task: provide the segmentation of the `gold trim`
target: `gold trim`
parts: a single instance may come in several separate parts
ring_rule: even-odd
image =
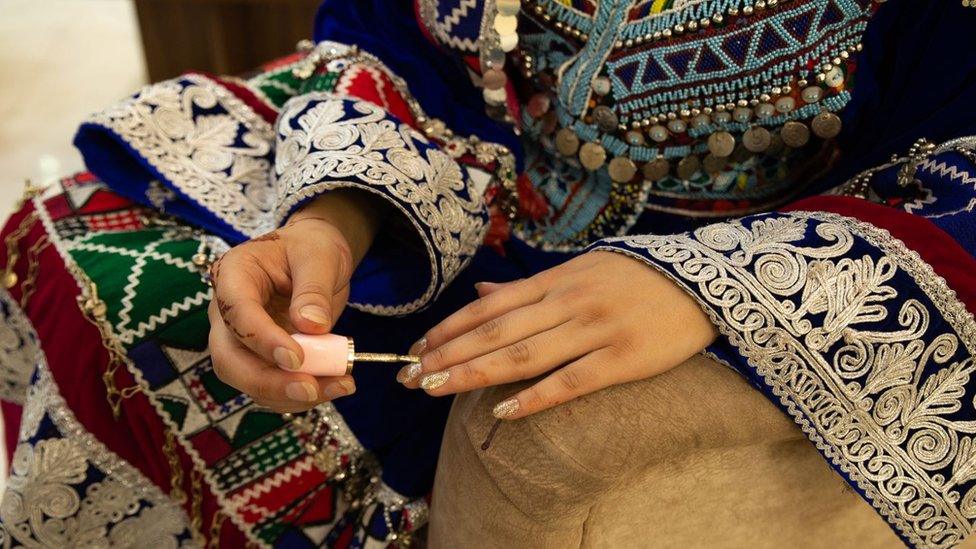
[[[349,336],[348,340],[347,361],[346,370],[345,374],[348,375],[352,374],[354,364],[356,357],[354,339]]]

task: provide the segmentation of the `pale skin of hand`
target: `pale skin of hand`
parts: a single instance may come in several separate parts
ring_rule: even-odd
[[[360,192],[339,190],[323,195],[296,212],[282,228],[234,247],[213,266],[214,296],[208,311],[211,327],[209,342],[214,371],[221,380],[247,394],[259,405],[281,413],[306,410],[322,402],[352,394],[356,389],[352,376],[317,377],[292,371],[304,361],[302,349],[290,335],[298,331],[309,334],[328,334],[346,304],[349,293],[349,281],[355,266],[365,254],[378,229],[380,216],[374,202]]]
[[[694,299],[664,275],[632,258],[612,252],[595,251],[584,254],[525,280],[504,284],[478,284],[479,298],[432,328],[410,351],[422,355],[422,369],[403,367],[397,378],[411,389],[421,386],[431,395],[441,396],[543,376],[537,382],[495,406],[495,415],[501,419],[518,419],[607,387],[657,375],[674,367],[706,348],[717,336],[716,329]]]

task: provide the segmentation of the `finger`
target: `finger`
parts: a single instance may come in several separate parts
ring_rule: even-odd
[[[265,307],[274,291],[274,284],[270,276],[254,256],[245,253],[233,254],[229,252],[223,259],[220,271],[220,282],[215,288],[211,312],[216,311],[217,315],[211,314],[211,326],[222,324],[244,345],[267,362],[278,364],[281,368],[298,369],[303,361],[302,349],[287,332],[272,319]]]
[[[350,376],[343,376],[341,377],[327,377],[317,378],[321,394],[325,396],[327,400],[333,400],[354,394],[356,390],[354,379]],[[317,404],[296,403],[291,401],[279,401],[252,399],[258,405],[272,410],[278,413],[294,413],[307,410]]]
[[[283,402],[258,400],[251,399],[255,405],[261,408],[266,409],[278,414],[283,414],[290,413],[292,414],[304,412],[315,406],[312,404],[299,404]]]
[[[460,364],[438,373],[429,374],[436,381],[431,385],[427,376],[420,379],[420,386],[426,385],[428,394],[439,396],[473,390],[479,388],[533,378],[569,362],[573,361],[602,346],[607,337],[596,330],[590,330],[573,319],[554,328],[516,342],[488,354]]]
[[[422,345],[428,352],[457,337],[494,318],[517,308],[539,302],[545,296],[543,286],[537,278],[531,278],[504,287],[493,293],[470,303],[451,315],[427,332],[426,336],[412,348],[412,352],[420,352],[415,348]]]
[[[333,296],[346,286],[351,274],[351,256],[349,250],[328,239],[320,245],[317,250],[298,249],[294,246],[287,248],[288,262],[292,279],[292,293],[289,314],[294,325],[303,333],[320,334],[329,333],[334,323]]]
[[[521,281],[525,279],[518,279],[513,281],[497,283],[495,282],[479,282],[474,284],[474,285],[479,297],[484,297],[498,290],[514,283]]]
[[[571,318],[570,312],[564,308],[556,307],[545,300],[525,307],[521,307],[495,318],[490,319],[468,332],[433,349],[422,356],[421,366],[421,375],[436,372],[464,363],[527,339],[535,335],[563,324]]]
[[[500,402],[494,407],[493,414],[496,418],[509,420],[521,418],[553,407],[579,397],[613,385],[616,381],[612,374],[620,355],[605,347],[589,354],[557,370],[532,386],[519,392],[515,396]]]
[[[216,322],[211,328],[209,345],[214,373],[224,382],[257,400],[268,401],[289,402],[310,407],[328,399],[316,378],[307,374],[283,370],[265,362],[238,341],[228,328]]]

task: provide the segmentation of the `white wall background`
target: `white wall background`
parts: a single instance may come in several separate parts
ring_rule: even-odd
[[[0,0],[0,218],[5,219],[22,190],[24,179],[29,178],[36,183],[47,183],[83,168],[81,158],[70,144],[75,128],[84,117],[135,91],[145,83],[145,69],[133,5],[129,0]],[[0,459],[0,489],[6,476],[6,459]]]

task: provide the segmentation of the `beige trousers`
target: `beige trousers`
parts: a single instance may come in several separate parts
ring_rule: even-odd
[[[899,547],[900,541],[873,509],[844,483],[790,419],[732,370],[700,355],[664,375],[602,391],[529,418],[502,424],[487,451],[480,448],[494,421],[489,411],[496,402],[512,394],[517,386],[487,389],[458,397],[451,413],[441,451],[433,497],[429,539],[431,548],[712,547]]]

